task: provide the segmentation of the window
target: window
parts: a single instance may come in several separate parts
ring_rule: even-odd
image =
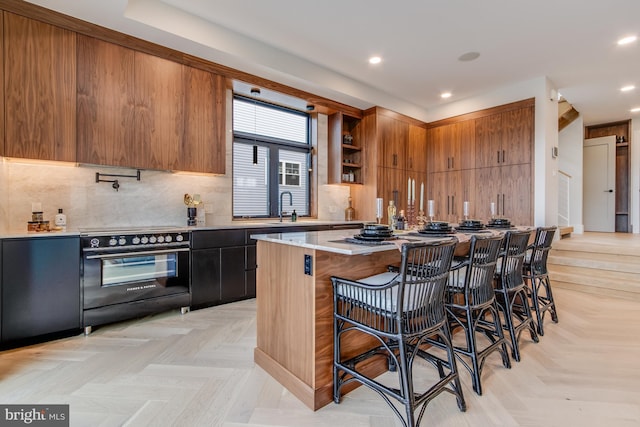
[[[280,161],[279,166],[279,185],[293,186],[300,187],[300,163],[296,163],[286,162]]]
[[[299,217],[309,215],[309,177],[311,148],[309,138],[310,119],[308,114],[275,106],[251,99],[235,96],[233,103],[233,130],[234,134],[233,153],[233,217],[279,217],[279,205],[281,192],[287,191],[292,194],[292,205],[290,205],[288,196],[283,198],[283,209],[288,216],[295,209]]]

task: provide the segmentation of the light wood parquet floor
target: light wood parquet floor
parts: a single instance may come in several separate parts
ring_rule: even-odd
[[[391,411],[374,392],[362,387],[346,395],[341,404],[331,404],[316,412],[311,411],[252,362],[255,343],[255,299],[191,312],[185,315],[173,312],[99,328],[87,337],[81,335],[0,353],[0,402],[31,404],[70,403],[71,426],[145,426],[302,427],[395,427],[401,425]],[[483,397],[472,392],[469,373],[461,371],[468,412],[458,412],[454,396],[442,394],[429,405],[422,426],[639,426],[640,419],[640,303],[558,288],[555,293],[560,319],[558,324],[545,322],[545,334],[537,345],[524,336],[522,348],[523,360],[509,370],[502,367],[499,356],[495,354],[488,359],[483,376]],[[431,369],[416,369],[416,382],[433,380],[435,372]]]

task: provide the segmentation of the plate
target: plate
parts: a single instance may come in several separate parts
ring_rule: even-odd
[[[452,229],[447,230],[445,229],[440,230],[430,229],[421,229],[423,230],[418,230],[418,233],[426,235],[437,236],[441,236],[453,234],[456,232]]]
[[[476,231],[481,231],[485,230],[485,226],[483,225],[479,226],[480,227],[476,226],[472,227],[459,226],[455,228],[455,229],[459,231],[472,232]]]
[[[393,240],[397,239],[397,237],[392,235],[390,236],[367,236],[358,234],[353,236],[354,239],[364,241],[369,241],[374,242],[378,241]]]

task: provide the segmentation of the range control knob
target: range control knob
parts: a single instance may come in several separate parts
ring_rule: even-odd
[[[142,244],[147,244],[149,239],[148,238],[147,236],[143,236],[140,240]]]
[[[135,236],[134,238],[133,236],[131,243],[132,241],[132,244],[136,245],[140,243],[141,239],[137,236]]]
[[[98,238],[93,238],[90,240],[90,244],[91,248],[98,248],[100,243]]]
[[[161,235],[157,237],[157,242],[159,243],[163,243],[165,239],[164,236]]]
[[[172,241],[172,237],[171,235],[167,235],[166,237],[165,235],[164,241],[168,243]]]
[[[126,244],[126,238],[122,236],[118,239],[118,244],[121,245],[121,246]]]
[[[184,238],[183,237],[181,234],[178,234],[175,238],[176,241],[178,242],[182,242]]]
[[[112,246],[116,246],[118,242],[116,238],[115,237],[111,237],[109,241],[109,245]]]
[[[156,243],[157,240],[155,236],[150,236],[149,239],[149,241],[151,244]]]

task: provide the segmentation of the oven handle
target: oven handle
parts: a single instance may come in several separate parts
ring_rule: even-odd
[[[83,258],[87,259],[99,259],[118,258],[126,256],[143,255],[150,255],[165,254],[177,252],[187,252],[191,249],[187,248],[179,248],[175,249],[161,250],[150,251],[128,252],[112,253],[108,254],[96,255],[88,255]]]

